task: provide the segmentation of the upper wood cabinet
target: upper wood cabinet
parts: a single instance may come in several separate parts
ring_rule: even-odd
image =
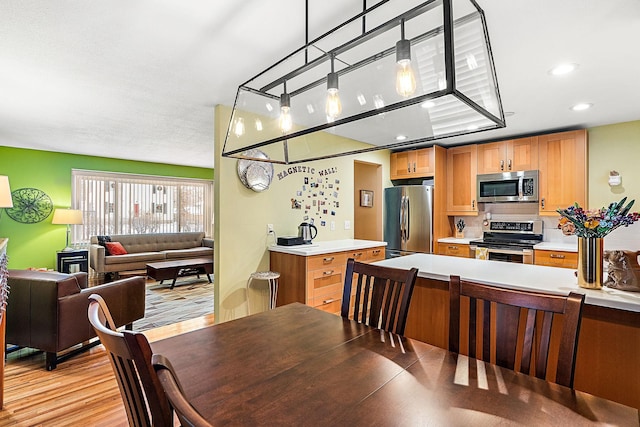
[[[478,159],[477,174],[508,172],[510,171],[533,170],[538,169],[538,137],[523,138],[492,143],[478,145],[477,161]]]
[[[477,149],[477,145],[473,144],[449,148],[447,151],[447,178],[446,182],[447,190],[447,215],[451,216],[474,215],[478,215],[478,209],[476,199]]]
[[[435,171],[434,162],[434,148],[431,147],[422,149],[391,153],[390,160],[390,179],[396,179],[417,178],[433,176]]]
[[[587,130],[577,130],[565,132],[538,136],[539,156],[539,215],[558,215],[556,209],[565,208],[576,203],[586,208],[587,204]]]

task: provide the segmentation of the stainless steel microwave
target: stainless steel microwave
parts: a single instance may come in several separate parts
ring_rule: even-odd
[[[538,202],[538,170],[531,170],[529,171],[521,171],[490,174],[481,174],[477,175],[477,192],[478,202]]]

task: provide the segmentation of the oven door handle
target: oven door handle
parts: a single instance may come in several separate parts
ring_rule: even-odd
[[[522,249],[518,250],[512,249],[492,248],[488,248],[488,252],[490,253],[505,254],[522,255],[526,254],[530,254],[532,253],[532,249]]]

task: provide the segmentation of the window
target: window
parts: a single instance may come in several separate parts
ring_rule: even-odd
[[[73,183],[72,188],[74,207],[83,211],[83,226],[74,227],[73,242],[88,242],[91,236],[99,235],[202,231],[208,236],[212,236],[213,208],[213,181],[207,180],[103,172],[97,171],[72,170]]]

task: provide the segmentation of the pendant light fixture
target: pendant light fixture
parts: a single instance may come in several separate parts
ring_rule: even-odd
[[[416,83],[415,74],[411,65],[411,52],[410,50],[411,44],[409,40],[405,39],[405,28],[404,19],[402,19],[400,24],[401,28],[401,39],[396,44],[396,61],[397,65],[396,78],[396,92],[400,95],[406,98],[412,96],[416,90]]]
[[[291,131],[292,127],[292,121],[290,109],[290,95],[287,93],[286,82],[287,81],[283,82],[284,90],[280,97],[280,109],[279,126],[282,133],[285,134]]]
[[[309,38],[309,1],[305,2],[305,44],[239,86],[221,156],[285,164],[293,164],[377,150],[429,146],[444,138],[450,141],[459,136],[505,127],[505,123],[484,13],[475,0],[414,0],[407,2],[380,0],[368,8],[365,0],[361,12],[314,39]],[[240,137],[233,131],[236,117],[261,122],[261,131],[246,132]],[[259,148],[268,158],[251,159],[247,153]],[[411,135],[403,140],[396,140],[397,135]]]
[[[342,112],[342,104],[339,96],[338,75],[334,70],[334,63],[335,55],[331,54],[331,72],[327,76],[327,96],[325,106],[325,111],[328,122],[333,122]]]

